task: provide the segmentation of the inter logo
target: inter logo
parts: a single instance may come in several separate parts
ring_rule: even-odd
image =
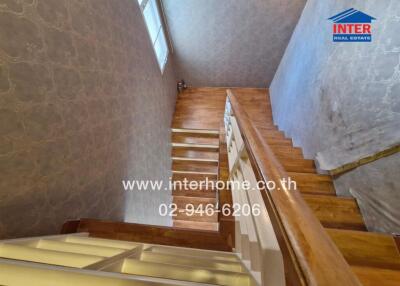
[[[353,8],[351,8],[334,16],[328,19],[333,21],[333,42],[372,42],[372,22],[375,18]]]

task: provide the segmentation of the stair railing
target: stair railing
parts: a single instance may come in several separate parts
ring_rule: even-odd
[[[361,284],[349,266],[312,211],[305,202],[298,190],[289,190],[287,185],[281,178],[289,179],[289,177],[285,170],[259,132],[233,92],[228,89],[227,94],[227,109],[235,123],[240,131],[240,136],[236,135],[236,141],[243,141],[243,147],[246,151],[244,156],[240,155],[242,161],[252,168],[257,180],[266,183],[272,181],[275,185],[274,189],[259,190],[272,226],[268,231],[273,231],[278,242],[283,261],[286,285],[306,285],[325,286],[348,285],[353,286]],[[234,171],[231,176],[233,180],[242,180],[245,167],[241,166],[239,174],[233,165],[229,168]],[[241,195],[235,188],[232,193],[234,199]],[[240,252],[242,246],[240,241],[236,240],[236,247]],[[264,270],[268,273],[268,269],[262,269],[261,274]],[[242,256],[251,255],[242,253]],[[242,223],[239,218],[238,224]],[[227,133],[229,137],[229,129]]]

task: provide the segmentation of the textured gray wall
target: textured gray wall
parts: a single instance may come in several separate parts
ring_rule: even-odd
[[[306,0],[167,0],[163,0],[168,23],[176,56],[176,63],[178,76],[185,79],[189,85],[198,87],[209,86],[265,87],[269,85],[289,40]]]
[[[139,221],[145,223],[170,224],[168,219],[158,217],[158,203],[170,200],[170,193],[133,193],[128,195],[122,188],[121,179],[149,177],[166,180],[170,175],[170,126],[176,98],[176,81],[171,58],[162,77],[136,0],[110,0],[9,0],[0,2],[0,238],[58,233],[64,220],[85,217],[105,219]],[[141,213],[141,217],[132,217],[133,210]]]
[[[306,157],[313,158],[317,155],[321,166],[328,169],[336,167],[389,147],[400,142],[400,72],[399,68],[400,52],[400,2],[396,0],[381,0],[325,1],[309,0],[304,10],[276,74],[270,88],[274,119],[281,129],[294,139],[295,144],[303,147]],[[363,167],[345,176],[354,180],[342,180],[344,184],[338,184],[339,193],[347,193],[350,188],[359,200],[371,229],[399,230],[400,218],[398,212],[396,219],[387,219],[393,214],[392,210],[399,206],[400,202],[397,195],[389,200],[386,194],[398,191],[400,161],[392,158],[387,158],[369,167]],[[328,18],[344,10],[352,7],[371,15],[378,19],[373,25],[373,43],[332,43],[331,23]],[[365,190],[361,191],[361,180],[376,180],[375,184],[369,186],[374,189],[367,195]],[[368,210],[369,206],[385,200],[379,217],[375,209]],[[384,167],[386,160],[396,172],[388,172]]]

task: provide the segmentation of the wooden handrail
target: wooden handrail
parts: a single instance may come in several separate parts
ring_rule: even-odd
[[[361,284],[340,252],[323,228],[319,221],[303,199],[298,190],[288,190],[286,185],[280,179],[289,177],[285,170],[259,132],[256,128],[232,91],[228,90],[227,92],[231,107],[240,129],[251,161],[259,180],[274,181],[276,185],[275,190],[261,190],[263,199],[272,221],[273,225],[284,259],[287,285],[300,285],[331,286],[341,285],[360,286]]]
[[[359,167],[373,162],[388,156],[390,156],[400,152],[400,144],[396,144],[398,145],[393,146],[369,156],[364,157],[355,161],[348,163],[331,170],[328,170],[330,175],[335,176],[337,176],[353,170]]]

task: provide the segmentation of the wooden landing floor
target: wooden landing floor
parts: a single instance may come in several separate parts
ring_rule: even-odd
[[[223,118],[225,106],[227,88],[189,88],[182,93],[178,95],[172,127],[175,128],[210,129],[219,130]],[[240,88],[233,88],[234,92],[246,94],[246,98],[252,101],[253,95],[267,94],[266,89]],[[269,102],[265,97],[263,103]],[[260,119],[260,121],[265,122],[265,119]]]

